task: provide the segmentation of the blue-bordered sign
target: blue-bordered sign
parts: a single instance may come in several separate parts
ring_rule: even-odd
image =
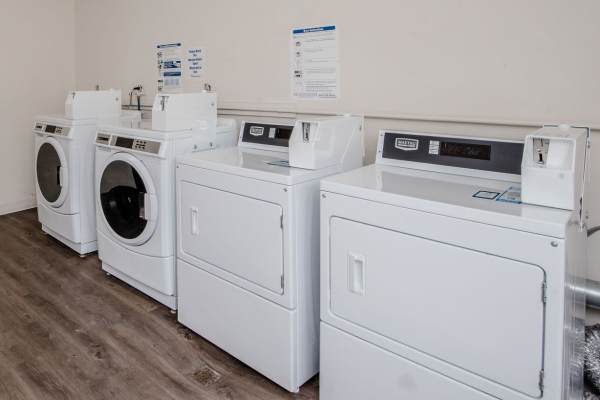
[[[489,191],[485,190],[481,190],[477,192],[471,197],[489,200],[495,200],[500,194],[500,192]]]

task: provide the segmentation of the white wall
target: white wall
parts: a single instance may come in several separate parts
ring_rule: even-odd
[[[267,109],[347,111],[387,115],[466,120],[535,122],[554,120],[571,120],[600,125],[600,80],[596,79],[600,64],[598,49],[600,4],[597,0],[504,0],[427,0],[301,0],[224,0],[220,1],[178,0],[166,2],[157,0],[77,0],[78,84],[89,89],[95,85],[127,87],[139,81],[153,94],[156,79],[154,46],[160,42],[182,41],[185,46],[201,45],[207,48],[207,79],[219,91],[222,106],[243,108],[260,106]],[[322,23],[334,23],[340,28],[341,98],[338,102],[295,102],[290,99],[289,62],[290,29],[295,26],[311,26]],[[197,82],[187,88],[201,87]]]
[[[74,47],[74,15],[75,9],[73,0],[31,0],[3,1],[1,5],[0,20],[0,36],[2,40],[2,54],[0,65],[0,76],[2,80],[0,99],[0,137],[2,141],[0,148],[0,214],[33,207],[35,203],[34,199],[35,187],[32,128],[34,115],[41,113],[50,113],[63,112],[66,92],[75,85]]]

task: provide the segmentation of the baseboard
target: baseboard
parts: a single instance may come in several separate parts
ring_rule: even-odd
[[[18,201],[4,203],[0,203],[0,215],[3,215],[20,211],[36,207],[36,199],[33,195]]]

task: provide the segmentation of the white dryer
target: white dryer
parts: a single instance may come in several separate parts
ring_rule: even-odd
[[[234,120],[216,118],[216,95],[212,93],[158,95],[154,105],[152,122],[144,121],[140,123],[100,126],[96,138],[96,186],[98,250],[103,270],[113,275],[174,310],[176,306],[175,255],[175,157],[234,143],[237,133]],[[197,119],[185,117],[186,107]],[[161,117],[161,113],[177,115],[174,119],[169,115]],[[190,102],[195,106],[187,108]]]
[[[121,92],[117,90],[70,92],[67,96],[64,115],[36,116],[33,131],[35,135],[35,154],[36,192],[38,217],[44,231],[82,255],[92,252],[97,250],[94,200],[94,158],[95,148],[94,141],[96,128],[99,122],[109,120],[140,120],[140,114],[136,112],[121,112]]]
[[[303,383],[318,372],[318,276],[319,266],[318,215],[319,180],[323,177],[362,165],[364,155],[362,118],[349,116],[309,121],[297,121],[295,126],[246,122],[242,124],[238,147],[178,157],[177,165],[178,253],[177,269],[178,287],[178,320],[185,325],[288,390],[295,393]],[[293,163],[301,164],[308,169],[294,167]]]
[[[320,396],[321,400],[396,399],[426,400],[437,399],[581,399],[582,376],[580,345],[583,339],[584,301],[574,290],[586,275],[586,235],[580,209],[566,210],[520,203],[522,143],[403,132],[380,132],[376,164],[324,179],[321,184],[321,355]],[[575,167],[583,158],[572,162]]]

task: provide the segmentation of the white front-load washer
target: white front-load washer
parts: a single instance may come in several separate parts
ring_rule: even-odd
[[[318,206],[319,180],[323,177],[362,165],[364,156],[362,118],[349,116],[313,121],[296,122],[295,127],[291,125],[248,122],[242,123],[238,147],[180,156],[177,165],[177,242],[178,318],[180,322],[250,366],[289,391],[297,392],[300,386],[318,372],[318,332],[319,210]],[[304,143],[302,126],[327,147],[319,155],[319,161],[327,159],[329,166],[317,169],[294,168],[289,165],[294,150],[293,143]],[[306,151],[309,161],[315,153]]]
[[[320,396],[321,400],[387,399],[467,399],[472,400],[581,399],[582,373],[581,350],[585,309],[583,297],[575,291],[585,277],[586,235],[578,210],[572,211],[520,203],[523,143],[420,133],[381,131],[376,164],[324,179],[321,184],[321,351]]]
[[[65,244],[81,255],[97,251],[94,197],[94,158],[95,150],[94,139],[98,122],[110,120],[121,121],[140,120],[139,112],[120,112],[120,91],[111,90],[99,92],[70,92],[67,98],[65,115],[49,115],[36,117],[33,131],[35,136],[35,157],[36,191],[38,218],[44,231]],[[113,116],[105,111],[111,107]],[[84,114],[78,111],[85,106]]]
[[[174,310],[177,308],[176,296],[175,263],[175,157],[234,143],[236,135],[235,121],[228,119],[218,119],[216,139],[201,134],[192,129],[173,131],[154,131],[149,121],[113,126],[100,126],[96,138],[96,185],[98,252],[104,270]]]

